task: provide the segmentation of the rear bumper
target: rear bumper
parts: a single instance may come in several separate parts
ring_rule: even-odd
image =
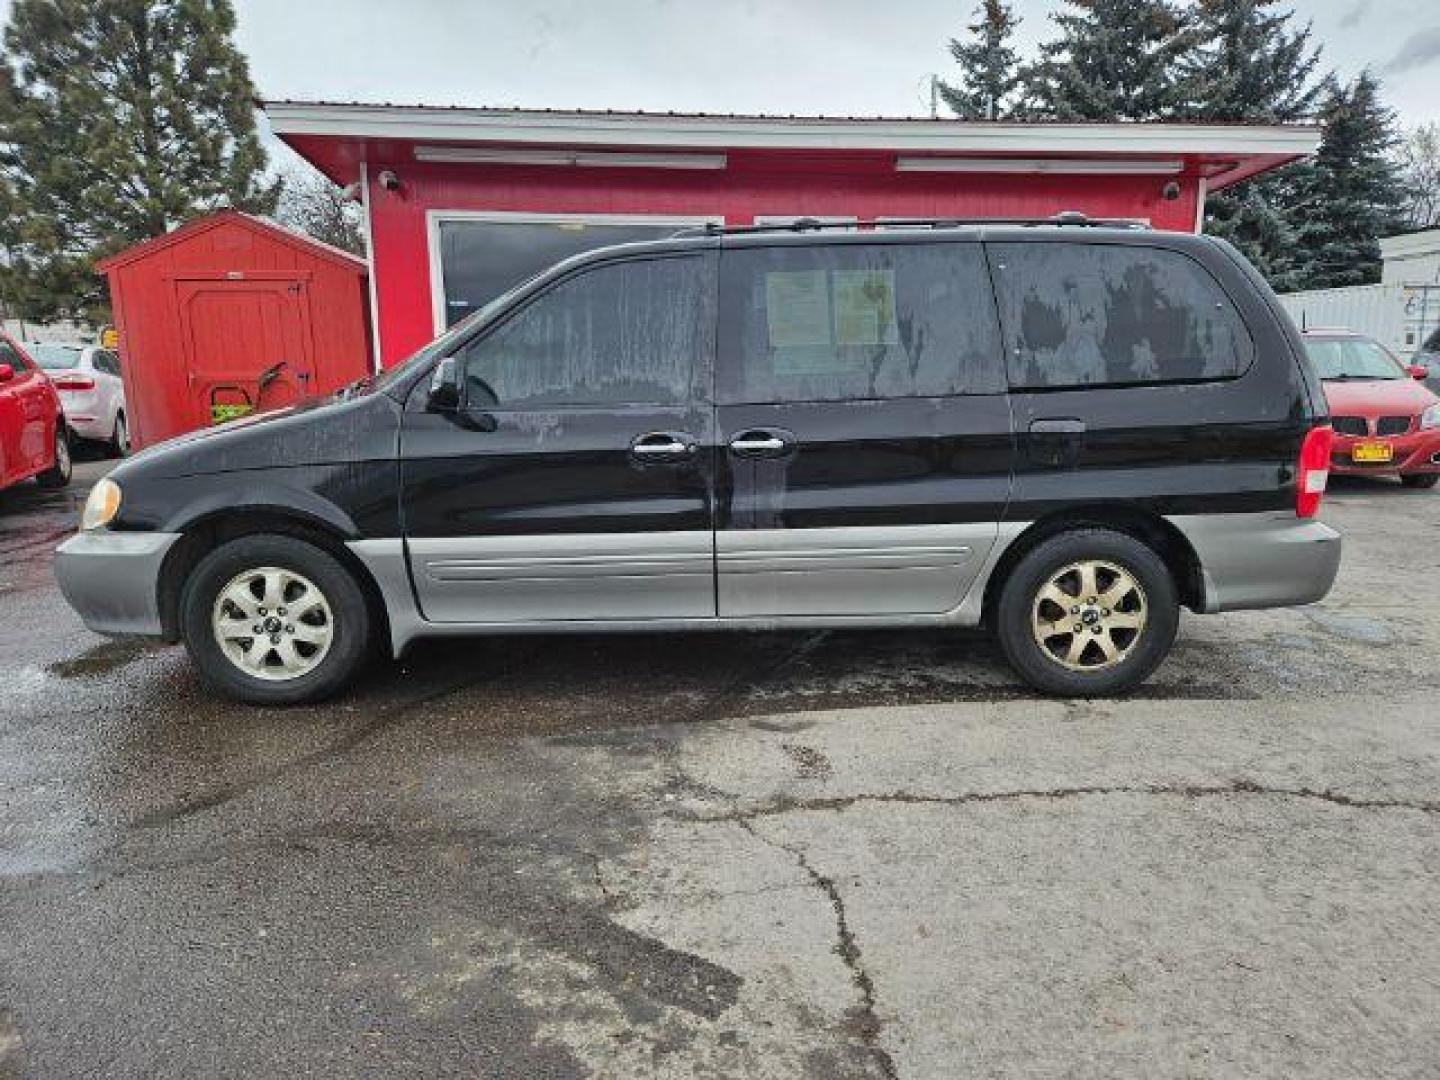
[[[1342,543],[1340,534],[1320,521],[1298,519],[1291,511],[1278,512],[1179,516],[1168,519],[1187,537],[1200,562],[1204,591],[1202,611],[1207,612],[1305,605],[1322,599],[1329,593],[1339,569]]]
[[[174,533],[112,533],[103,530],[75,535],[56,550],[55,575],[62,593],[90,630],[109,635],[161,636],[163,632],[158,605],[158,580],[165,556],[180,534]]]

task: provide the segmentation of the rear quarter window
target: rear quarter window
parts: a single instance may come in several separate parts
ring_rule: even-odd
[[[1243,320],[1227,293],[1201,264],[1180,252],[1150,247],[1068,242],[994,244],[990,246],[1005,336],[1011,384],[1017,388],[1043,389],[1095,385],[1141,385],[1230,379],[1245,373],[1254,358],[1254,345]]]

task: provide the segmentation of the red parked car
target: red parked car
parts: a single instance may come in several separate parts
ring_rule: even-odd
[[[57,391],[24,350],[7,336],[0,332],[0,489],[33,477],[41,486],[55,488],[67,485],[71,477],[71,462],[67,429]]]
[[[1406,487],[1431,488],[1440,480],[1440,398],[1422,383],[1427,373],[1423,367],[1407,367],[1381,344],[1366,336],[1342,330],[1311,330],[1304,335],[1311,363],[1323,382],[1334,431],[1331,472],[1398,476]]]

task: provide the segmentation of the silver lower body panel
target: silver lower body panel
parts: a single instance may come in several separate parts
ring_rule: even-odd
[[[1342,544],[1340,533],[1322,522],[1297,518],[1292,511],[1176,516],[1167,519],[1190,541],[1201,566],[1204,590],[1202,612],[1211,612],[1305,605],[1322,599],[1329,593],[1339,570]]]
[[[164,558],[180,534],[111,532],[100,531],[77,534],[57,548],[54,572],[62,594],[89,629],[102,634],[160,636],[163,632],[158,603],[158,582]]]

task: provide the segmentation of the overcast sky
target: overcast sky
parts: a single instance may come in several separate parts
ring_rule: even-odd
[[[921,116],[928,111],[927,75],[951,67],[944,41],[961,30],[976,0],[263,0],[236,0],[240,43],[250,58],[253,77],[263,96],[417,103]],[[1296,0],[1324,47],[1326,63],[1349,75],[1368,65],[1385,80],[1387,99],[1407,124],[1440,119],[1440,4],[1433,0]],[[1062,6],[1054,0],[1017,0],[1023,46],[1048,34],[1048,13]]]

